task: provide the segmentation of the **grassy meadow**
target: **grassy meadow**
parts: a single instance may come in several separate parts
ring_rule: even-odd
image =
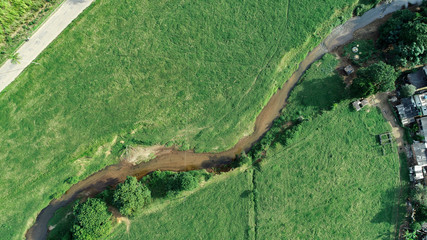
[[[125,224],[120,224],[107,239],[162,239],[252,239],[254,235],[253,216],[252,174],[254,170],[250,169],[245,171],[236,170],[236,171],[212,178],[207,184],[188,195],[181,195],[178,200],[173,200],[169,203],[165,202],[161,203],[155,201],[147,210],[145,213],[131,221],[130,229],[127,233]]]
[[[206,186],[179,200],[172,201],[159,207],[155,204],[142,215],[133,219],[128,233],[124,224],[120,224],[108,239],[386,239],[395,238],[395,227],[404,215],[404,199],[399,199],[399,173],[404,176],[402,188],[406,191],[406,167],[399,171],[399,161],[406,165],[404,158],[400,160],[394,145],[380,146],[376,135],[390,130],[389,124],[385,122],[379,110],[374,107],[367,107],[356,113],[350,105],[351,101],[345,99],[345,90],[341,78],[334,72],[337,61],[332,55],[326,55],[323,59],[312,66],[291,94],[288,106],[283,114],[290,119],[303,115],[306,120],[296,126],[292,135],[283,141],[279,136],[258,167],[224,174],[213,178]],[[326,87],[331,87],[331,92],[324,91]],[[308,97],[315,95],[319,98]]]
[[[311,121],[304,122],[298,126],[298,131],[292,139],[288,139],[286,148],[279,144],[267,151],[267,157],[261,165],[261,171],[256,173],[257,205],[257,215],[256,230],[258,239],[387,239],[394,238],[397,218],[397,204],[399,188],[399,159],[395,147],[387,146],[383,150],[378,141],[377,135],[389,131],[390,127],[384,120],[379,110],[371,108],[358,112],[351,110],[349,101],[344,101],[332,110]]]
[[[275,90],[289,77],[308,51],[314,47],[332,28],[349,16],[356,1],[328,0],[316,3],[315,7],[306,8],[312,2],[268,1],[259,2],[243,1],[182,1],[178,3],[166,1],[121,1],[104,0],[97,1],[66,29],[36,60],[40,64],[31,66],[0,94],[0,199],[2,203],[0,218],[0,239],[21,239],[25,231],[34,221],[38,212],[53,198],[58,196],[70,186],[64,180],[72,176],[82,178],[117,160],[112,155],[105,157],[115,136],[134,132],[129,142],[141,144],[174,144],[184,149],[193,148],[197,151],[219,151],[229,148],[241,137],[251,132],[255,117]]]

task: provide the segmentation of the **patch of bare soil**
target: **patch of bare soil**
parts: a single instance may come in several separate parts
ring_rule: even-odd
[[[136,165],[142,162],[146,162],[154,158],[163,148],[163,146],[157,145],[153,146],[147,147],[140,146],[132,147],[126,150],[125,157],[124,155],[124,160],[134,165]]]

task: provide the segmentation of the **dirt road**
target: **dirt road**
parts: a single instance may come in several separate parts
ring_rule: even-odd
[[[39,54],[73,21],[79,14],[91,4],[95,0],[66,0],[48,19],[30,38],[29,41],[25,42],[17,51],[18,56],[21,58],[18,64],[14,64],[9,60],[4,63],[0,68],[0,92],[4,90],[10,83],[14,81],[25,68],[31,64],[39,64],[34,61]]]
[[[398,147],[398,151],[401,152],[405,152],[404,135],[404,130],[398,123],[388,102],[388,96],[390,96],[386,93],[378,93],[371,99],[370,100],[371,104],[380,108],[383,115],[392,127],[392,133],[396,141]]]

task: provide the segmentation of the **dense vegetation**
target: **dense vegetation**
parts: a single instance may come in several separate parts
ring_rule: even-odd
[[[380,28],[380,37],[378,43],[381,48],[387,51],[386,57],[389,62],[397,66],[410,67],[421,64],[427,63],[427,4],[425,1],[420,8],[423,9],[419,12],[412,12],[409,10],[402,10],[394,13],[392,17]]]
[[[0,5],[0,63],[9,57],[22,40],[26,38],[31,32],[43,19],[47,15],[58,6],[61,0],[1,0]]]
[[[60,196],[70,185],[64,181],[73,176],[81,179],[106,165],[116,162],[116,151],[109,152],[110,142],[119,134],[114,150],[119,151],[130,144],[175,144],[183,149],[194,148],[198,151],[221,151],[231,146],[242,136],[251,132],[254,119],[271,95],[290,75],[307,53],[336,25],[348,17],[356,0],[324,1],[316,3],[316,8],[306,8],[312,2],[270,1],[255,2],[205,1],[182,1],[178,4],[159,1],[108,1],[98,1],[58,37],[36,60],[40,65],[30,66],[19,78],[0,94],[0,166],[1,170],[0,199],[3,204],[0,220],[0,239],[20,239],[34,220],[37,214],[52,198]]]
[[[90,198],[82,204],[77,204],[74,208],[73,212],[75,219],[74,224],[71,230],[74,240],[95,240],[105,236],[110,232],[112,227],[111,220],[111,213],[107,212],[107,208],[106,203],[98,199]]]
[[[280,138],[289,130],[278,130],[270,148],[265,148],[266,156],[256,168],[243,169],[215,177],[206,186],[181,200],[172,202],[168,205],[148,210],[133,221],[129,233],[123,224],[108,239],[136,239],[143,235],[145,239],[199,239],[309,239],[313,238],[326,239],[373,239],[394,237],[397,218],[397,207],[399,180],[399,162],[393,145],[380,147],[375,135],[389,130],[389,126],[378,110],[371,106],[357,113],[349,107],[350,101],[346,100],[338,103],[346,94],[340,77],[335,74],[334,67],[338,61],[328,54],[319,64],[313,64],[301,83],[293,90],[283,118],[296,119],[300,116],[305,117],[284,140]],[[335,87],[334,91],[324,91],[326,86]]]
[[[390,91],[395,89],[395,82],[398,76],[398,72],[395,71],[394,67],[385,63],[381,61],[364,68],[362,68],[357,71],[357,78],[353,82],[352,87],[351,85],[353,91],[356,96],[360,96],[365,97],[375,94],[379,92],[385,92]]]
[[[127,216],[133,216],[139,212],[145,206],[151,201],[151,193],[149,189],[144,185],[137,181],[136,177],[127,177],[126,181],[119,184],[114,192],[113,198],[113,202],[115,206],[119,210],[122,215]]]

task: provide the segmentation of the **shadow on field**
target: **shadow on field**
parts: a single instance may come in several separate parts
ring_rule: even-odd
[[[316,107],[318,111],[327,110],[331,110],[334,103],[337,103],[348,98],[348,93],[345,89],[341,78],[334,75],[328,77],[306,81],[302,81],[299,87],[305,89],[302,91],[294,92],[294,95],[292,99],[296,105],[309,106]],[[324,91],[319,91],[320,88]]]
[[[380,210],[371,220],[372,223],[387,223],[394,226],[396,223],[397,212],[396,212],[399,206],[395,205],[397,204],[397,199],[399,196],[399,188],[395,187],[395,188],[390,189],[385,192],[381,195],[381,203],[382,205]],[[387,239],[394,238],[396,232],[392,231],[388,231],[378,236],[378,239]]]

